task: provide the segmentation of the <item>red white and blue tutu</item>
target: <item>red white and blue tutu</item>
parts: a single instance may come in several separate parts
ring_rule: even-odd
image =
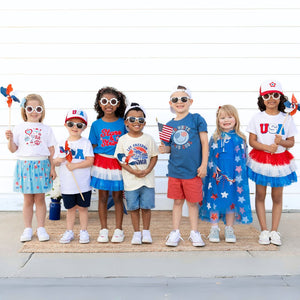
[[[247,165],[248,169],[248,177],[252,180],[258,185],[276,187],[281,187],[289,185],[297,181],[296,166],[293,155],[287,150],[281,153],[274,153],[274,154],[259,150],[253,149],[249,154]]]
[[[95,154],[94,164],[91,171],[91,186],[95,188],[100,190],[117,191],[123,191],[124,187],[122,175],[122,169],[117,159],[110,155],[105,155]]]

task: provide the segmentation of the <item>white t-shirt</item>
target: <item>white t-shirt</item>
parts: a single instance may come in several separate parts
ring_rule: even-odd
[[[68,145],[72,152],[72,163],[79,163],[85,160],[86,157],[94,157],[93,149],[91,143],[87,138],[82,137],[76,141],[68,141]],[[79,191],[73,177],[71,172],[67,169],[66,165],[67,161],[62,163],[59,169],[59,175],[61,187],[61,194],[78,194]],[[91,166],[86,168],[79,168],[72,171],[76,179],[82,193],[86,192],[91,190],[90,182],[91,178]],[[65,148],[65,140],[60,142],[56,148],[55,157],[59,157],[62,158],[66,157]]]
[[[274,143],[275,135],[280,133],[281,128],[283,123],[286,116],[286,114],[281,112],[276,115],[269,115],[264,111],[256,114],[253,117],[250,121],[247,130],[250,133],[257,135],[257,141],[263,144],[270,145]],[[295,136],[297,133],[297,129],[292,117],[288,116],[281,133],[283,141],[287,138]],[[279,145],[277,149],[276,153],[281,153],[287,149]]]
[[[114,156],[121,162],[125,163],[126,157],[128,162],[128,163],[132,168],[136,168],[140,170],[144,170],[148,167],[151,158],[158,155],[158,150],[154,140],[150,135],[143,133],[142,137],[135,138],[128,135],[130,134],[126,134],[120,137],[116,148]],[[154,169],[146,176],[142,178],[139,178],[122,168],[122,174],[124,183],[124,187],[125,191],[130,191],[135,190],[143,186],[146,186],[150,188],[154,188],[155,186]]]
[[[52,129],[48,126],[38,122],[24,122],[14,127],[13,132],[13,141],[18,147],[17,151],[15,152],[18,157],[33,157],[50,156],[49,147],[55,146],[56,142]]]

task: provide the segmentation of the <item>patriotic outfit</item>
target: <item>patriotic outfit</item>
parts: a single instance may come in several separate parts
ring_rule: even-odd
[[[95,157],[94,164],[91,171],[91,186],[99,190],[118,191],[124,190],[124,186],[122,178],[122,169],[118,161],[114,156],[115,148],[120,137],[126,133],[126,129],[123,118],[119,118],[116,122],[106,122],[101,119],[94,121],[91,128],[89,137],[91,144],[96,146],[94,149]]]
[[[203,220],[213,223],[218,223],[220,219],[226,224],[226,213],[234,213],[235,217],[235,222],[246,224],[252,222],[252,218],[246,163],[246,145],[243,139],[233,130],[229,132],[222,132],[221,137],[216,141],[211,137],[209,144],[209,156],[207,174],[204,183],[204,196],[202,205],[199,212],[199,217]]]
[[[54,135],[51,128],[41,123],[29,122],[25,122],[16,126],[13,131],[13,140],[18,148],[15,153],[17,156],[17,162],[14,174],[14,183],[13,190],[16,192],[20,192],[24,194],[30,194],[45,193],[50,191],[52,187],[52,179],[50,176],[51,166],[48,158],[50,155],[49,147],[54,146],[56,143]]]
[[[254,149],[250,152],[247,164],[248,168],[248,174],[249,178],[259,185],[275,187],[281,187],[289,185],[297,181],[296,166],[293,155],[283,147],[279,145],[275,154],[259,150]],[[247,131],[256,135],[259,143],[270,145],[274,143],[275,135],[281,133],[283,141],[287,138],[295,136],[297,130],[294,122],[291,116],[289,116],[281,132],[281,128],[286,115],[285,113],[280,112],[276,115],[270,115],[263,111],[255,115],[250,122],[248,126]]]

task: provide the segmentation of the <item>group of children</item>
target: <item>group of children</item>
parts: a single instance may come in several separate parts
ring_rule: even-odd
[[[169,101],[171,112],[175,114],[174,118],[166,124],[171,131],[168,139],[161,142],[158,147],[151,136],[143,132],[146,121],[146,113],[143,107],[136,103],[126,106],[126,95],[112,87],[104,87],[98,91],[94,106],[97,113],[97,120],[92,123],[88,139],[81,136],[88,122],[86,113],[78,108],[68,112],[64,124],[68,132],[68,137],[57,145],[51,128],[42,124],[45,114],[44,100],[38,95],[30,94],[21,103],[21,112],[24,123],[15,127],[13,131],[7,130],[6,135],[9,150],[17,155],[17,163],[14,176],[14,190],[24,194],[23,212],[25,228],[20,240],[22,242],[31,241],[33,233],[32,228],[33,208],[35,204],[37,221],[37,234],[39,241],[49,241],[49,236],[44,227],[46,214],[45,195],[52,187],[52,183],[56,176],[55,166],[59,166],[59,174],[64,205],[67,210],[67,229],[60,239],[60,243],[70,243],[74,238],[73,228],[77,209],[79,213],[81,230],[79,236],[79,243],[88,243],[90,239],[87,229],[92,187],[98,190],[98,211],[101,227],[97,240],[100,244],[109,242],[109,233],[107,223],[107,205],[109,194],[112,195],[115,207],[115,219],[116,227],[110,241],[118,244],[125,240],[122,225],[124,208],[123,199],[125,195],[127,209],[130,213],[134,232],[131,244],[153,243],[150,231],[151,209],[155,207],[155,191],[154,168],[158,159],[158,154],[170,153],[168,167],[168,198],[174,199],[172,215],[172,229],[167,238],[166,245],[176,247],[182,238],[180,232],[182,209],[185,199],[188,207],[191,230],[189,238],[193,246],[199,247],[206,246],[197,227],[199,218],[212,224],[208,238],[213,243],[220,242],[219,221],[225,222],[225,242],[232,243],[236,242],[233,224],[247,224],[252,222],[248,178],[256,183],[255,199],[256,211],[261,229],[259,243],[281,245],[281,239],[278,230],[282,208],[283,187],[297,181],[296,168],[292,154],[287,149],[294,147],[294,136],[297,131],[293,119],[284,112],[286,99],[279,81],[268,81],[261,84],[258,100],[259,113],[252,118],[247,129],[249,133],[249,143],[252,148],[248,158],[246,137],[240,130],[240,123],[237,110],[231,105],[224,105],[219,107],[216,114],[216,130],[208,143],[207,126],[205,119],[201,115],[189,113],[190,107],[193,103],[191,91],[183,86],[179,86],[171,93]],[[273,203],[271,232],[267,230],[265,207],[266,186],[273,188],[271,194]],[[142,232],[140,222],[140,214],[142,218]]]

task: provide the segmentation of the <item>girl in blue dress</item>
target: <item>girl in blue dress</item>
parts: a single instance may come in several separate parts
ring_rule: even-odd
[[[219,228],[218,224],[221,219],[227,225],[225,228],[225,241],[231,243],[236,242],[236,238],[233,228],[233,223],[238,223],[247,224],[252,222],[252,217],[248,181],[246,167],[246,137],[240,130],[240,123],[237,110],[231,105],[224,105],[219,107],[216,118],[216,129],[209,143],[209,156],[207,174],[204,185],[204,196],[202,205],[199,213],[201,219],[212,223],[209,238],[209,242],[220,242]]]

